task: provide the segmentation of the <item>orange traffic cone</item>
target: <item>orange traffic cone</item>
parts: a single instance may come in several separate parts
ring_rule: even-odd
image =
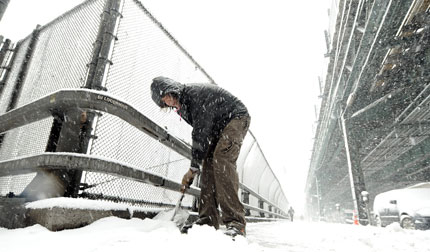
[[[359,225],[358,217],[355,211],[353,213],[353,224],[355,225]]]

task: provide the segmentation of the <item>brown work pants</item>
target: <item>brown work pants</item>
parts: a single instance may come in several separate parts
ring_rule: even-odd
[[[245,216],[244,208],[238,196],[239,182],[238,175],[236,169],[236,163],[242,143],[250,124],[250,117],[244,116],[231,120],[222,131],[218,142],[209,147],[208,155],[203,162],[203,167],[200,181],[201,183],[201,193],[199,215],[201,219],[206,218],[210,219],[208,224],[218,229],[221,224],[235,226],[240,229],[244,228],[246,224],[244,216]],[[222,218],[218,210],[218,203],[222,212]]]

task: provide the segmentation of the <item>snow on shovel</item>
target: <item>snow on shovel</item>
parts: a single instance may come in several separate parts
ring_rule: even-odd
[[[188,218],[190,213],[186,210],[181,208],[181,203],[186,193],[182,193],[180,198],[173,209],[161,211],[152,219],[156,220],[173,221],[176,225],[178,228],[182,227]]]

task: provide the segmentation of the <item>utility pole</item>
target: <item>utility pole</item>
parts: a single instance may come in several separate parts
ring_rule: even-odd
[[[361,166],[360,161],[361,161],[360,150],[361,146],[359,141],[360,137],[356,135],[353,131],[354,126],[350,123],[346,121],[342,113],[341,120],[342,128],[344,139],[350,182],[353,204],[354,202],[354,208],[357,213],[360,224],[365,225],[369,224],[370,222],[367,209],[367,203],[363,200],[368,198],[363,196],[362,192],[366,191],[367,194],[365,185],[364,176]]]

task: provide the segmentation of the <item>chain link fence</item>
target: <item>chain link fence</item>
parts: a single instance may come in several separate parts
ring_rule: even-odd
[[[88,80],[91,66],[94,62],[95,48],[101,37],[100,28],[106,24],[103,15],[115,12],[116,21],[111,32],[112,42],[108,49],[107,55],[99,55],[105,64],[101,82],[96,86],[104,92],[126,102],[172,135],[190,145],[192,128],[173,112],[159,109],[151,100],[149,85],[155,76],[167,76],[182,83],[215,83],[212,79],[151,14],[138,0],[94,0],[87,1],[48,24],[36,30],[34,34],[20,41],[15,48],[14,55],[8,74],[2,74],[4,85],[0,94],[0,116],[12,109],[31,102],[60,89],[84,87]],[[91,139],[85,154],[123,163],[151,172],[180,183],[182,177],[189,167],[189,160],[123,120],[111,114],[96,112],[92,120]],[[254,136],[250,133],[246,136],[238,161],[238,170],[242,195],[252,192],[243,202],[253,207],[280,213],[288,208],[288,202],[276,177],[273,173]],[[160,206],[174,204],[179,196],[178,192],[110,175],[94,172],[82,172],[81,184],[87,185],[78,192],[85,197],[123,201],[143,206]],[[47,147],[53,122],[52,117],[1,133],[2,137],[0,144],[0,161],[44,153]],[[36,174],[0,177],[0,194],[3,196],[11,192],[19,195]],[[185,206],[191,207],[193,203],[193,196],[187,196],[183,202]],[[113,10],[110,6],[112,1],[116,1],[118,8]],[[279,209],[274,211],[267,203],[267,201]],[[255,210],[251,210],[251,215],[261,215]]]
[[[65,88],[78,88],[83,85],[87,71],[87,65],[90,61],[93,45],[96,40],[97,33],[100,22],[100,17],[106,1],[88,1],[63,15],[37,30],[37,34],[31,35],[18,42],[15,48],[15,57],[9,73],[4,82],[4,88],[0,96],[0,113],[4,113],[14,108],[29,103],[57,90]],[[0,150],[0,160],[7,160],[22,156],[39,154],[45,152],[53,120],[49,118],[9,131],[4,135]],[[31,174],[14,177],[0,178],[0,191],[2,195],[11,192],[19,195],[36,174]],[[27,69],[25,76],[21,76],[24,63]],[[16,98],[16,105],[11,107],[12,101]],[[31,44],[33,37],[36,36],[35,42]]]

